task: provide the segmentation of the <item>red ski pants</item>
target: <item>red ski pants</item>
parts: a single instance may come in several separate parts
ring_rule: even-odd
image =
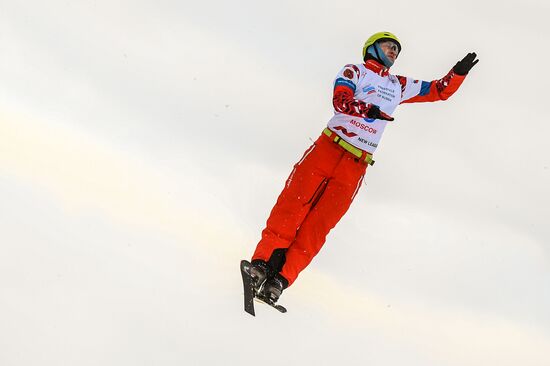
[[[349,208],[361,185],[367,165],[335,143],[323,133],[317,140],[304,154],[302,158],[295,166],[273,208],[252,259],[260,259],[268,261],[275,249],[286,249],[286,260],[280,273],[291,285],[303,269],[305,269],[324,244],[328,233],[339,221]]]

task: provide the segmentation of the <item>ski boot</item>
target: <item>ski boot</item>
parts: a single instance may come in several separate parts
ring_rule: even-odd
[[[267,279],[263,287],[261,295],[266,300],[271,304],[275,304],[280,297],[284,289],[288,287],[288,281],[281,275],[278,273],[273,276],[274,277]]]
[[[271,270],[268,263],[262,260],[256,259],[251,262],[250,272],[253,282],[254,290],[256,294],[259,293],[262,287],[272,271]]]

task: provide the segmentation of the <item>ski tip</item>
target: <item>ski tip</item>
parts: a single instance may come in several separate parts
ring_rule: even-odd
[[[275,308],[282,313],[286,313],[287,311],[288,310],[284,307],[280,305],[276,305]]]

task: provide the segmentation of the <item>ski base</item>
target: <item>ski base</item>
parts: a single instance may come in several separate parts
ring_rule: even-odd
[[[250,264],[247,260],[242,260],[240,266],[241,274],[243,282],[244,298],[244,310],[253,316],[255,316],[254,299],[254,289],[252,279],[249,273]]]

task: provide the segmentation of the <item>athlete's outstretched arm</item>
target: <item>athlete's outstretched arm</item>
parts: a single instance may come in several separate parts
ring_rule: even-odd
[[[456,92],[473,66],[479,61],[475,52],[468,54],[461,60],[441,79],[430,81],[421,81],[402,76],[398,76],[402,89],[402,103],[431,102],[443,100],[447,99]]]

